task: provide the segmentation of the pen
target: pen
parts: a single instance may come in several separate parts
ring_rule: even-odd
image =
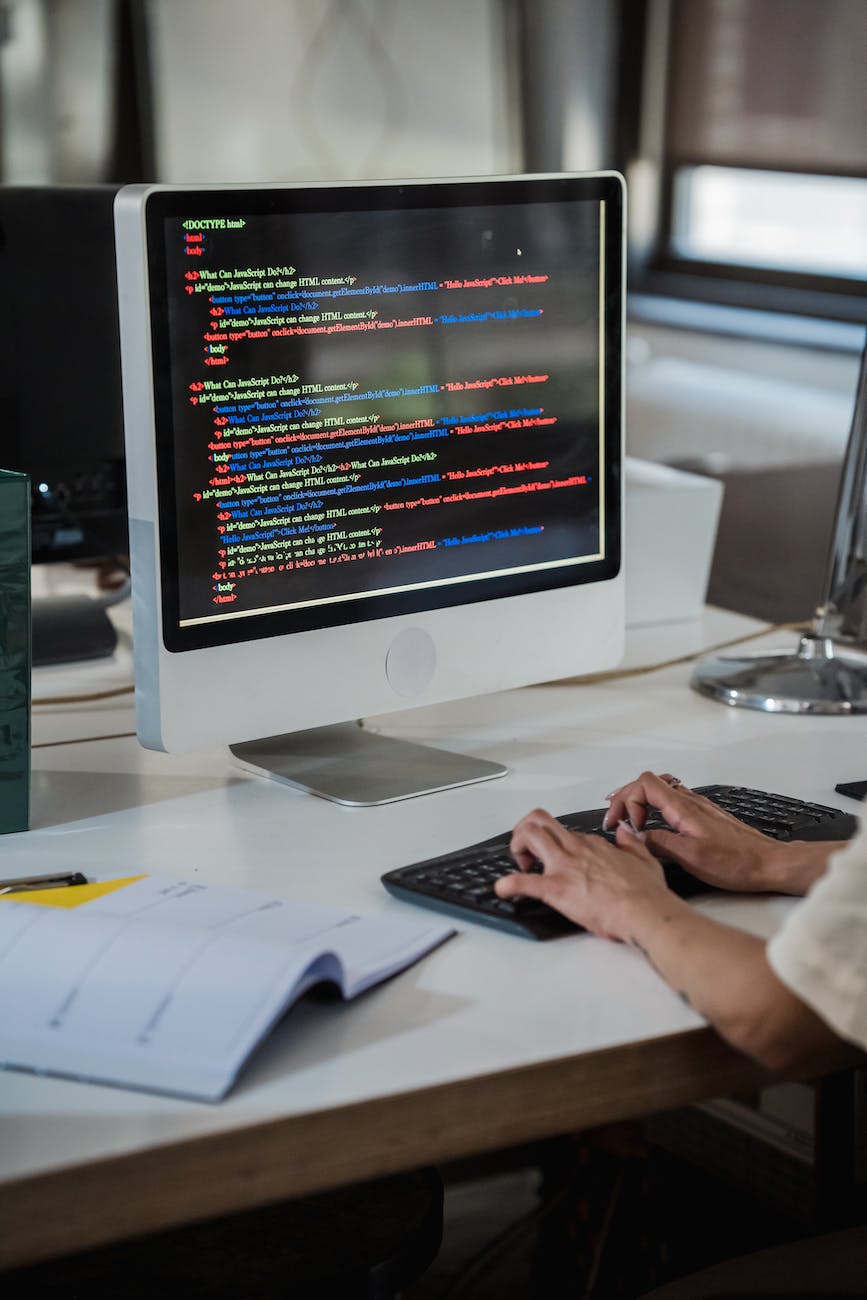
[[[86,884],[86,877],[80,872],[64,872],[14,879],[0,880],[0,895],[40,889],[48,889]]]

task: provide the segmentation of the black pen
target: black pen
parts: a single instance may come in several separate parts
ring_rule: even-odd
[[[80,872],[64,872],[14,879],[0,880],[0,895],[42,889],[49,889],[86,884],[88,879]]]

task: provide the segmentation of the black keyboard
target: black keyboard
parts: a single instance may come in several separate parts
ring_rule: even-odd
[[[390,871],[381,878],[386,889],[399,898],[432,907],[463,919],[481,922],[516,934],[542,940],[577,932],[581,928],[539,900],[524,898],[500,900],[493,891],[495,879],[516,869],[509,851],[510,832],[438,857]],[[775,839],[827,841],[849,839],[858,827],[857,817],[833,808],[756,790],[726,785],[699,786],[696,792],[705,795],[728,812]],[[665,863],[664,868],[669,885],[681,898],[714,891],[675,863]],[[614,838],[614,833],[603,831],[602,824],[607,808],[574,813],[558,818],[568,829]],[[663,828],[667,825],[655,809],[650,809],[646,823],[648,829]]]

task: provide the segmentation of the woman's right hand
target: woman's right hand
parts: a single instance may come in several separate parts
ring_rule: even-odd
[[[839,845],[776,841],[740,821],[703,796],[694,792],[669,774],[645,773],[611,794],[606,825],[614,828],[622,819],[631,822],[655,857],[676,861],[696,877],[713,886],[731,891],[802,893],[823,872],[830,852]],[[644,830],[648,807],[657,808],[672,830]]]

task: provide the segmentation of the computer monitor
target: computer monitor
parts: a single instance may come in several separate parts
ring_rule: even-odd
[[[118,186],[0,186],[0,297],[6,319],[0,356],[0,467],[28,473],[31,481],[33,561],[72,560],[127,552],[127,540],[122,411],[113,220],[113,205]]]
[[[5,315],[0,361],[0,467],[26,473],[30,478],[32,555],[35,562],[76,561],[125,557],[128,549],[113,213],[117,185],[63,185],[17,186],[0,186],[0,297]],[[57,596],[33,600],[33,665],[111,655],[117,639],[101,597]]]
[[[225,743],[243,763],[350,804],[378,802],[501,773],[491,762],[469,776],[435,748],[388,757],[383,739],[353,724],[364,717],[611,667],[621,656],[624,620],[621,557],[623,184],[615,173],[410,182],[226,187],[134,186],[119,192],[115,210],[132,565],[137,727],[143,745],[174,751]]]

